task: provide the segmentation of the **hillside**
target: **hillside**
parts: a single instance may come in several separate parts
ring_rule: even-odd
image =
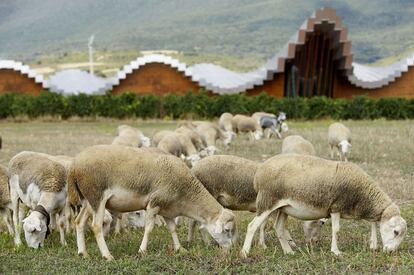
[[[336,8],[348,28],[355,58],[358,62],[373,62],[381,58],[397,55],[414,45],[414,6],[411,0],[351,0],[347,1],[331,0],[299,0],[295,1],[269,0],[250,1],[246,0],[150,0],[99,0],[73,0],[69,1],[57,0],[1,0],[0,5],[0,58],[9,58],[30,60],[40,55],[84,50],[89,36],[95,33],[96,49],[112,51],[123,49],[142,50],[169,49],[183,51],[190,54],[206,54],[225,55],[254,58],[261,61],[276,53],[309,15],[322,6],[330,6]]]

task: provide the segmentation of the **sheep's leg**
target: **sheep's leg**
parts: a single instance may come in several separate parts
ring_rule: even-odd
[[[70,222],[71,220],[71,212],[69,200],[66,200],[65,206],[64,207],[64,211],[62,211],[64,216],[65,228],[66,234],[69,234],[71,230]]]
[[[115,215],[114,215],[116,220],[115,221],[115,227],[114,231],[115,235],[116,235],[120,234],[121,230],[121,215],[123,215],[119,213]]]
[[[265,243],[265,230],[267,222],[265,220],[260,227],[259,244],[263,249],[266,249],[267,247]]]
[[[88,252],[87,254],[85,239],[85,235],[84,231],[86,223],[90,215],[89,211],[87,210],[88,206],[85,202],[75,220],[76,235],[78,251],[78,255],[85,257],[88,257]]]
[[[55,214],[57,223],[57,227],[59,231],[60,237],[60,241],[62,246],[66,246],[67,244],[66,240],[65,239],[65,217],[63,213],[64,213],[64,209],[63,208],[60,215],[57,213]]]
[[[378,246],[377,239],[377,231],[376,224],[377,223],[373,222],[371,224],[371,232],[370,245],[370,249],[375,250],[377,250]]]
[[[330,145],[330,154],[332,160],[334,157],[334,146],[332,145]]]
[[[95,235],[96,240],[100,251],[103,257],[104,258],[108,261],[110,261],[114,259],[109,250],[106,244],[104,237],[103,229],[103,225],[105,213],[105,206],[108,199],[113,195],[109,192],[105,192],[102,200],[99,205],[98,209],[93,211],[93,214],[92,229]]]
[[[287,217],[287,214],[283,212],[279,211],[279,215],[276,219],[275,227],[276,225],[276,232],[284,254],[294,254],[293,250],[292,249],[289,244],[288,240],[289,240],[287,235],[286,232],[287,231],[285,225]]]
[[[248,256],[252,243],[254,235],[257,230],[262,224],[269,216],[274,210],[275,209],[271,209],[271,210],[264,211],[264,212],[259,215],[258,215],[249,223],[245,240],[243,247],[241,251],[241,256],[245,258]]]
[[[149,236],[154,227],[155,223],[155,218],[158,213],[160,209],[159,207],[154,207],[156,208],[148,208],[146,209],[145,222],[145,229],[143,239],[140,246],[139,251],[140,254],[145,254],[147,247],[149,239]]]
[[[195,220],[191,219],[190,219],[188,224],[188,228],[187,241],[188,243],[192,242],[192,241],[194,237],[194,232],[197,222]]]
[[[331,251],[337,256],[341,254],[337,246],[337,233],[339,232],[340,226],[339,222],[340,220],[340,213],[331,213],[332,227],[332,236]]]
[[[10,222],[10,210],[8,209],[2,209],[4,210],[0,210],[0,215],[2,215],[4,224],[5,224],[7,228],[10,235],[14,235],[14,231],[13,227]]]
[[[13,216],[13,222],[15,233],[14,237],[14,241],[16,246],[20,246],[22,243],[20,237],[21,231],[21,227],[19,213],[22,214],[20,213],[19,204],[19,197],[15,189],[11,187],[10,194],[11,192],[11,197]],[[13,183],[15,184],[19,184],[17,179],[15,175],[10,181],[16,180],[17,182]],[[10,186],[13,186],[12,182],[10,182]]]
[[[185,250],[181,245],[179,241],[178,236],[176,230],[176,224],[173,219],[165,218],[165,220],[169,229],[171,233],[174,246],[174,250],[177,251],[185,251]]]

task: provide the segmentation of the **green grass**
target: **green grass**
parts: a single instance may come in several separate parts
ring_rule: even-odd
[[[104,273],[209,273],[323,273],[327,274],[348,273],[386,273],[414,274],[414,173],[413,169],[414,157],[414,121],[348,121],[344,123],[350,127],[353,134],[353,146],[350,161],[355,162],[368,172],[401,207],[403,217],[407,220],[408,231],[400,250],[394,254],[385,254],[380,251],[372,252],[368,246],[370,226],[368,222],[341,220],[341,230],[339,234],[339,248],[343,251],[343,256],[337,257],[330,253],[330,222],[323,229],[321,242],[312,248],[305,245],[301,224],[293,219],[289,219],[289,225],[292,235],[298,246],[294,250],[296,255],[284,255],[277,240],[275,232],[268,228],[266,238],[268,249],[264,251],[255,244],[248,259],[243,259],[238,256],[247,226],[254,215],[247,213],[237,213],[240,236],[239,242],[227,256],[215,245],[205,246],[197,232],[195,243],[186,244],[186,225],[180,225],[178,232],[181,241],[188,253],[174,253],[170,234],[165,227],[158,227],[152,233],[147,254],[143,256],[138,256],[138,248],[143,235],[143,230],[125,232],[118,236],[111,235],[107,238],[108,246],[116,261],[109,263],[102,260],[92,233],[87,233],[87,248],[91,258],[85,260],[76,255],[76,240],[72,234],[68,236],[68,247],[60,247],[58,233],[54,232],[46,242],[43,249],[33,250],[26,247],[14,248],[12,238],[5,233],[0,233],[0,274],[42,273],[77,274]],[[43,122],[39,121],[18,123],[9,121],[0,122],[0,133],[3,137],[4,147],[0,152],[0,164],[6,164],[12,156],[23,150],[33,150],[56,154],[74,155],[90,145],[110,143],[115,134],[116,125],[127,124],[138,126],[146,134],[151,136],[157,131],[163,129],[174,129],[176,122],[170,121],[133,121],[101,120],[87,122],[86,121],[66,121]],[[238,137],[229,150],[219,147],[222,154],[233,154],[260,161],[280,152],[281,140],[262,140],[255,143],[248,141],[246,137]],[[318,155],[329,159],[329,152],[327,142],[327,128],[330,121],[297,121],[289,122],[290,134],[301,134],[313,143]]]

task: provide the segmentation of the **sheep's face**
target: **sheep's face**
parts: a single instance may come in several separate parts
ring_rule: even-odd
[[[405,235],[407,227],[406,222],[401,216],[395,216],[386,221],[380,222],[380,231],[383,244],[383,250],[387,252],[392,252],[398,249]]]
[[[276,118],[280,121],[285,121],[287,119],[286,114],[287,113],[281,112],[278,114],[278,118]]]
[[[140,138],[142,143],[142,146],[145,147],[149,147],[151,146],[151,142],[150,138],[147,137],[142,135]]]
[[[227,209],[223,209],[221,213],[216,222],[212,224],[208,224],[204,226],[210,234],[220,246],[224,248],[228,248],[235,242],[236,234],[235,216],[234,216],[233,212]]]
[[[145,225],[145,211],[143,210],[138,211],[129,213],[128,214],[128,222],[133,228],[137,228],[144,227]]]
[[[224,134],[225,138],[223,142],[225,146],[229,145],[234,139],[235,137],[235,133],[231,131],[228,131],[224,132]]]
[[[321,230],[326,221],[326,219],[319,219],[321,220],[308,221],[304,221],[302,225],[303,225],[303,228],[305,236],[306,242],[311,243],[316,243],[319,241],[320,237]]]
[[[340,142],[338,146],[339,146],[340,151],[345,155],[346,155],[350,152],[351,148],[351,144],[346,140],[344,140]]]
[[[186,156],[186,161],[190,162],[192,168],[200,159],[201,159],[199,155],[198,154],[194,154],[192,155],[191,155],[187,157]]]
[[[23,220],[23,227],[26,241],[28,246],[32,248],[38,249],[39,247],[43,247],[43,245],[46,235],[47,227],[46,222],[44,219],[40,219],[33,211],[28,217]]]
[[[254,132],[254,136],[256,140],[260,140],[261,139],[263,135],[263,131],[262,130],[258,130]]]
[[[287,123],[283,122],[281,125],[281,128],[282,132],[287,132],[289,129]]]

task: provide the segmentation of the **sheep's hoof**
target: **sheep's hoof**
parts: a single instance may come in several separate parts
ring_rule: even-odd
[[[248,251],[247,251],[243,249],[240,251],[240,257],[246,259],[248,258]]]
[[[296,253],[292,250],[288,251],[285,251],[284,254],[289,255],[293,255]]]
[[[333,252],[336,256],[340,256],[341,254],[342,253],[338,250],[331,250],[331,252]]]
[[[85,251],[80,251],[79,250],[78,255],[84,258],[89,258],[89,256],[87,252]]]
[[[138,253],[140,256],[144,256],[146,254],[146,250],[139,249]]]
[[[64,247],[68,246],[67,245],[67,243],[68,242],[65,241],[61,242],[61,245]]]
[[[109,256],[103,256],[104,259],[109,262],[109,261],[113,261],[114,259],[112,255],[107,255]]]

